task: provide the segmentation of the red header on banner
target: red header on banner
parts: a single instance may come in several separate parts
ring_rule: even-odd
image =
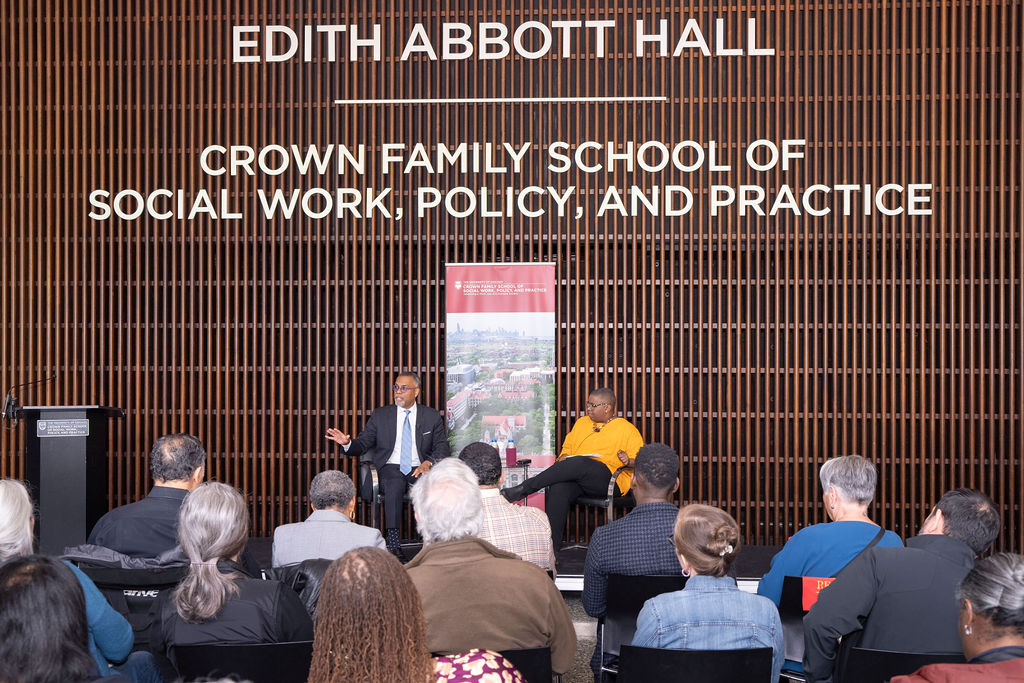
[[[446,311],[451,313],[535,312],[555,310],[554,279],[554,264],[506,264],[497,263],[480,265],[448,265],[446,269]]]

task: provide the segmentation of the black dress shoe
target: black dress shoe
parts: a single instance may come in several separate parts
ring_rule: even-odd
[[[523,499],[529,495],[524,483],[519,485],[505,488],[501,490],[501,493],[504,498],[510,502],[516,502]]]

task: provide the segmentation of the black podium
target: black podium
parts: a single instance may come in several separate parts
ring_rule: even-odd
[[[18,409],[17,416],[26,421],[26,479],[39,507],[35,527],[41,554],[62,555],[65,547],[85,543],[88,532],[107,509],[108,446],[109,418],[124,418],[124,412],[117,408],[94,406],[26,406]]]

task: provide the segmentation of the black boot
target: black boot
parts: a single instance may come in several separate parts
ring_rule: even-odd
[[[521,500],[529,495],[530,491],[528,491],[525,483],[519,485],[505,488],[501,490],[501,494],[510,502],[515,502]]]

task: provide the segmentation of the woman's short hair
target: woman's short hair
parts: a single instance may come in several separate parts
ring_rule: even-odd
[[[28,555],[11,559],[0,566],[0,657],[0,680],[21,683],[50,683],[54,681],[73,683],[86,680],[94,673],[95,663],[90,653],[84,595],[80,583],[70,568],[59,560],[39,555]]]
[[[419,594],[401,563],[384,550],[373,547],[361,547],[350,551],[330,565],[323,578],[315,630],[313,656],[308,683],[347,683],[351,681],[427,681],[433,669],[431,655],[426,646],[426,626]]]
[[[479,534],[483,522],[482,499],[476,476],[468,466],[456,458],[445,458],[423,475],[411,490],[412,503],[417,517],[417,526],[425,544],[448,541]]]
[[[673,539],[677,553],[683,557],[698,574],[719,577],[726,576],[740,549],[739,528],[733,517],[721,509],[705,505],[693,504],[683,507],[678,513],[674,529]]]
[[[1024,556],[1003,552],[977,561],[973,568],[961,582],[957,594],[959,600],[969,600],[975,613],[989,620],[998,631],[1008,631],[1024,637]]]
[[[844,501],[861,505],[868,505],[874,497],[877,483],[877,471],[875,467],[869,460],[859,455],[849,455],[833,458],[825,462],[819,469],[819,478],[823,492],[828,490],[829,486],[834,486]]]
[[[354,483],[348,475],[338,470],[327,470],[316,475],[311,483],[309,492],[310,502],[315,509],[321,510],[336,506],[343,509],[352,501],[356,492]]]
[[[239,576],[238,572],[221,573],[217,566],[218,561],[233,559],[241,553],[245,546],[249,531],[249,518],[242,495],[232,487],[218,482],[206,482],[188,495],[179,513],[178,535],[182,548],[191,561],[188,574],[173,594],[173,600],[178,613],[186,622],[195,623],[206,621],[216,616],[230,597],[239,594],[233,579]]]
[[[0,563],[15,557],[30,554],[33,548],[32,522],[34,514],[33,504],[26,488],[22,482],[12,479],[2,479],[0,483]]]

